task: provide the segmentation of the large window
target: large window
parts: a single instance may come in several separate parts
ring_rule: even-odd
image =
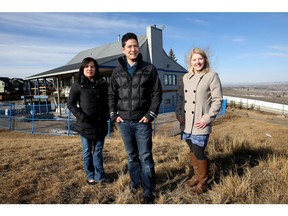
[[[167,86],[175,86],[177,85],[177,81],[176,80],[177,76],[172,74],[164,74],[164,85]]]

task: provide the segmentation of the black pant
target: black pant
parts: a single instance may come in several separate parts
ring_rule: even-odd
[[[207,158],[205,154],[205,150],[206,146],[205,147],[201,147],[195,144],[193,144],[191,140],[185,140],[189,147],[191,152],[194,153],[194,154],[198,161],[199,160],[206,160]]]

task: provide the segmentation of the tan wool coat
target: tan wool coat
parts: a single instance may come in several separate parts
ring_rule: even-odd
[[[181,131],[195,135],[199,135],[210,134],[212,130],[212,122],[216,117],[220,110],[223,98],[222,88],[220,80],[216,72],[202,72],[198,74],[188,73],[183,76],[183,81],[178,93],[179,95],[177,102],[176,117],[180,115],[185,121],[185,125],[180,126]],[[194,125],[195,122],[200,120],[202,118],[206,121],[207,125],[204,129],[197,129]]]

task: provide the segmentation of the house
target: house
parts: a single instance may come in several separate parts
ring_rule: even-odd
[[[0,101],[15,100],[19,100],[21,96],[24,92],[23,91],[23,79],[17,78],[13,78],[11,79],[7,77],[0,77]]]
[[[75,79],[82,61],[86,57],[92,57],[98,61],[101,76],[105,78],[108,83],[113,70],[118,64],[118,57],[122,56],[121,45],[120,38],[117,42],[94,48],[83,51],[79,53],[66,64],[60,67],[52,69],[48,71],[30,76],[25,79],[29,85],[33,83],[33,87],[29,87],[31,95],[47,95],[47,82],[49,81],[55,89],[55,93],[58,104],[65,103],[69,94],[69,90]],[[162,83],[163,91],[163,100],[160,107],[160,112],[174,111],[176,106],[177,90],[179,81],[187,71],[186,69],[176,62],[171,59],[166,53],[163,48],[163,43],[162,30],[154,26],[148,26],[146,29],[146,34],[137,37],[138,39],[140,50],[143,56],[143,60],[153,63],[157,69]]]

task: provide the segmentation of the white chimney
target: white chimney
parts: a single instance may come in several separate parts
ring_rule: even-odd
[[[155,68],[163,68],[163,62],[164,56],[163,49],[163,45],[162,30],[157,28],[156,26],[148,26],[146,29],[146,33],[148,42],[148,46],[151,62],[153,64],[157,67]]]

